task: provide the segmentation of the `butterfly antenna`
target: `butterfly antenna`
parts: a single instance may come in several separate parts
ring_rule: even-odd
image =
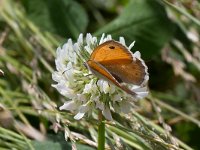
[[[67,69],[62,72],[62,75],[67,71],[71,69],[72,69],[72,67],[68,69]]]

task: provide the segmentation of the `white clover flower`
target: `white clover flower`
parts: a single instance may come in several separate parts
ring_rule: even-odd
[[[116,112],[120,113],[121,112],[127,113],[136,99],[143,98],[148,95],[146,84],[149,78],[147,71],[147,68],[143,61],[140,57],[140,52],[135,52],[132,56],[134,60],[136,58],[141,61],[145,68],[146,76],[145,74],[144,80],[141,86],[130,84],[127,85],[129,89],[136,93],[136,97],[131,96],[121,89],[113,84],[107,81],[92,74],[92,72],[83,65],[89,59],[91,54],[96,47],[101,44],[112,39],[111,35],[106,36],[103,34],[99,42],[98,43],[97,37],[92,37],[92,35],[87,33],[85,42],[81,33],[76,43],[73,43],[71,39],[61,47],[57,48],[57,54],[55,62],[56,66],[56,71],[52,75],[53,80],[58,83],[51,85],[56,88],[62,95],[69,99],[69,100],[65,102],[63,106],[60,107],[60,110],[67,110],[72,111],[76,114],[74,118],[78,120],[82,118],[87,112],[91,112],[95,108],[101,110],[104,117],[108,120],[112,120],[111,109]],[[134,42],[128,47],[126,47],[124,38],[120,36],[119,43],[123,44],[129,51],[134,46]]]

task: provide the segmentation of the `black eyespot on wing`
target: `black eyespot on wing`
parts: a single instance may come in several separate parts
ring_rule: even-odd
[[[115,46],[109,46],[110,49],[115,49]]]

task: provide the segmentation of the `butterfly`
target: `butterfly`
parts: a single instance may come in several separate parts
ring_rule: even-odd
[[[127,87],[126,87],[124,83],[132,84],[140,86],[140,85],[144,84],[145,81],[148,75],[147,68],[145,64],[141,58],[140,57],[140,52],[133,53],[126,47],[120,43],[116,41],[112,40],[109,40],[97,46],[91,54],[89,59],[86,63],[87,68],[95,75],[98,77],[108,81],[114,84],[129,94],[133,96],[137,96],[137,94],[133,91]]]

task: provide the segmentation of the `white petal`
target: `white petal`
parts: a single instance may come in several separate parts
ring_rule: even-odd
[[[137,58],[141,58],[141,53],[138,51],[137,51],[132,55],[135,56]]]
[[[100,79],[97,81],[97,85],[100,87],[102,87],[103,81],[105,80]]]
[[[91,93],[92,91],[95,92],[96,90],[96,85],[92,83],[95,81],[91,80],[90,83],[86,84],[84,88],[83,93]]]
[[[80,113],[80,112],[74,116],[74,119],[79,120],[86,114],[84,113]]]
[[[96,101],[96,108],[100,108],[98,109],[103,110],[104,108],[104,103],[99,101]]]
[[[66,87],[66,83],[62,82],[61,82],[57,84],[53,84],[52,87],[56,88],[61,94],[67,97],[72,98],[74,97],[74,90],[70,88],[67,86]]]
[[[91,46],[88,46],[88,45],[84,47],[85,50],[90,54],[91,54],[93,50],[89,47]]]
[[[132,91],[137,92],[146,92],[148,90],[147,87],[139,87],[137,88],[132,88]]]
[[[137,98],[140,99],[144,98],[144,97],[148,96],[149,92],[137,92]]]
[[[105,33],[103,33],[100,40],[99,45],[103,43],[104,41]]]
[[[61,110],[68,110],[72,111],[78,108],[77,107],[77,106],[75,102],[73,101],[68,101],[70,102],[66,102],[60,107],[58,108]]]
[[[124,37],[120,37],[119,40],[119,41],[122,45],[126,46]]]
[[[80,107],[79,112],[84,113],[88,111],[89,109],[89,105],[91,104],[85,104],[81,106]]]
[[[97,38],[95,37],[92,38],[92,42],[93,46],[95,44],[97,44]]]
[[[63,71],[65,67],[65,65],[64,65],[62,60],[60,59],[56,59],[55,62],[56,66],[56,70],[61,71],[59,72],[63,72]]]
[[[97,81],[97,84],[101,92],[104,92],[105,94],[109,92],[110,90],[110,88],[108,82],[104,80],[100,79]]]
[[[103,116],[108,120],[113,120],[110,110],[108,106],[105,106],[105,108],[102,112]]]
[[[56,56],[58,57],[60,55],[61,47],[58,47],[56,51]]]
[[[138,98],[143,98],[147,96],[148,96],[149,92],[139,92],[141,93],[136,93],[138,94]]]
[[[65,45],[61,48],[62,47],[58,47],[56,53],[56,60],[57,58],[60,62],[64,62],[62,61],[67,60],[67,54],[66,56],[67,51],[64,49],[62,48],[67,45],[68,44],[63,44]]]
[[[128,48],[129,50],[133,49],[131,48],[134,47],[135,41],[133,41]]]
[[[97,81],[97,85],[101,93],[102,91],[103,93],[103,81],[104,80],[100,79]]]
[[[73,51],[72,47],[73,49],[73,44],[72,39],[68,39],[67,44],[70,51],[72,52]]]
[[[60,80],[63,80],[63,76],[62,76],[61,72],[58,72],[56,71],[52,73],[52,79],[57,82],[60,82]]]
[[[74,62],[75,62],[76,58],[76,51],[75,53],[73,43],[71,39],[69,39],[67,43],[68,45],[67,49],[68,51],[68,56],[67,56],[69,60],[69,61]]]
[[[92,35],[89,33],[87,33],[86,38],[86,42],[89,47],[91,44],[92,39]]]
[[[64,62],[65,61],[69,61],[70,60],[69,55],[69,44],[67,43],[65,43],[62,48],[59,55],[61,55],[57,58],[61,60],[60,61]]]
[[[103,83],[102,87],[105,94],[109,92],[110,90],[110,88],[107,81],[103,81]]]
[[[148,94],[149,92],[147,87],[134,86],[130,89],[133,91],[137,94],[137,98],[141,99],[147,96],[148,96]]]
[[[73,55],[74,59],[73,61],[75,65],[76,64],[78,63],[78,59],[76,59],[81,57],[80,50],[80,48],[78,44],[76,42],[73,46],[74,52],[74,57]],[[82,58],[81,58],[82,60],[84,59]]]
[[[109,84],[110,89],[109,93],[112,94],[115,92],[116,88],[116,86],[111,84]]]
[[[86,103],[85,105],[82,105],[79,109],[78,115],[77,113],[74,117],[74,119],[78,120],[82,118],[89,109],[89,107]]]
[[[121,101],[121,95],[119,94],[115,94],[112,99],[114,101]]]
[[[107,35],[107,41],[112,40],[112,36],[111,35]]]
[[[77,94],[77,95],[76,99],[82,102],[87,102],[86,96],[83,94]]]
[[[65,68],[64,74],[66,78],[69,82],[74,83],[74,77],[73,79],[74,73],[73,67],[71,62],[70,61],[67,65],[66,70]]]
[[[83,34],[81,33],[78,38],[77,43],[78,45],[82,45],[83,41]]]
[[[100,95],[101,94],[97,93],[95,93],[93,92],[90,98],[92,100],[96,102],[96,101],[100,101],[99,100]],[[100,94],[98,96],[97,94]]]

